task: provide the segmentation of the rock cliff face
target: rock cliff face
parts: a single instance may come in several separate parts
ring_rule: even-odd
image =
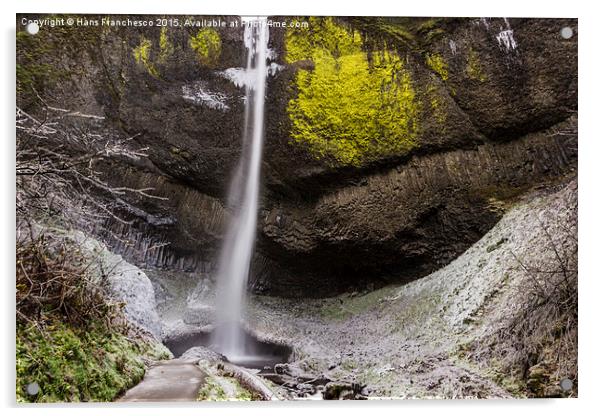
[[[256,291],[289,296],[325,296],[360,285],[381,284],[391,278],[416,278],[448,263],[491,228],[511,201],[529,188],[574,174],[577,158],[577,20],[567,19],[300,18],[292,19],[310,24],[304,29],[270,29],[270,48],[278,63],[271,66],[268,84],[262,210],[251,284]],[[148,147],[148,160],[134,164],[116,160],[104,169],[111,183],[152,189],[165,200],[128,196],[119,206],[132,224],[106,223],[122,239],[105,239],[125,256],[140,265],[211,271],[228,214],[224,208],[225,191],[240,152],[244,89],[238,71],[245,63],[241,28],[89,29],[84,36],[68,28],[40,33],[37,38],[18,32],[19,49],[29,53],[18,56],[19,105],[32,112],[41,111],[31,91],[37,91],[49,104],[103,116],[106,129],[130,137],[141,147]],[[45,54],[48,44],[67,44],[67,59]],[[566,40],[559,33],[563,27],[571,27],[574,35]],[[315,97],[327,97],[322,106],[315,106]],[[228,23],[239,20],[235,17],[221,17]]]
[[[290,367],[334,380],[353,380],[361,385],[366,384],[371,396],[409,398],[573,397],[577,395],[577,388],[563,392],[559,383],[563,379],[577,380],[576,340],[577,185],[575,180],[524,194],[484,236],[448,265],[425,277],[406,284],[395,283],[373,291],[348,293],[325,299],[285,299],[268,296],[251,296],[246,322],[259,339],[294,346]]]
[[[402,166],[363,177],[360,183],[343,187],[304,203],[281,202],[267,214],[264,220],[263,233],[268,253],[278,253],[272,261],[296,266],[290,274],[281,269],[271,274],[269,269],[259,275],[264,277],[266,285],[279,284],[282,288],[293,287],[300,291],[307,283],[298,279],[300,275],[312,279],[311,288],[328,291],[327,285],[348,283],[343,279],[334,282],[322,280],[324,275],[363,279],[365,285],[376,276],[384,279],[393,274],[410,277],[430,272],[454,259],[496,223],[507,204],[531,185],[558,177],[571,168],[571,161],[576,158],[576,141],[570,142],[551,131],[546,131],[501,144],[482,144],[471,150],[456,150],[413,158]],[[573,120],[568,120],[561,128],[572,125]]]

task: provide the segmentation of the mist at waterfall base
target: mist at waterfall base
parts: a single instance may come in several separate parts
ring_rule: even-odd
[[[266,87],[268,48],[268,30],[266,18],[259,17],[251,19],[243,19],[244,28],[244,40],[247,51],[247,63],[245,73],[245,111],[241,159],[231,182],[228,198],[228,203],[233,213],[219,259],[217,282],[215,329],[211,335],[211,347],[226,356],[230,362],[252,365],[265,361],[255,342],[242,328],[241,320],[244,312],[246,290],[252,254],[255,242],[258,210],[259,188],[264,129],[264,107]]]

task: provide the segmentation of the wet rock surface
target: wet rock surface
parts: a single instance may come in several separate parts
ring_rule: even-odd
[[[297,72],[315,70],[314,62],[308,61],[286,63],[284,30],[272,29],[269,45],[279,66],[268,78],[263,201],[251,286],[256,293],[318,297],[422,277],[451,261],[487,232],[499,220],[504,202],[533,187],[571,173],[576,167],[577,23],[574,19],[414,19],[392,18],[383,23],[369,18],[341,18],[336,21],[365,35],[368,49],[378,50],[384,42],[404,58],[419,102],[417,145],[409,154],[389,155],[358,167],[331,166],[326,160],[317,160],[305,148],[292,142],[287,105],[297,92],[292,88]],[[117,160],[104,167],[109,182],[134,188],[152,188],[161,199],[150,199],[135,195],[124,196],[119,211],[129,224],[108,220],[106,240],[113,249],[138,266],[190,272],[212,273],[228,214],[224,207],[224,198],[233,167],[240,156],[244,90],[225,75],[245,65],[242,30],[218,29],[222,52],[211,65],[201,62],[188,43],[193,29],[158,31],[153,29],[92,31],[84,38],[74,40],[68,31],[46,41],[68,43],[72,52],[59,63],[46,53],[39,58],[65,72],[70,81],[56,87],[47,96],[85,112],[104,116],[104,128],[131,138],[136,145],[148,149],[149,159],[136,162]],[[147,64],[136,61],[133,51],[144,42],[151,42]],[[574,36],[566,40],[559,35],[562,27],[572,27]],[[400,38],[389,35],[391,26],[408,33]],[[68,73],[74,67],[82,68],[76,73]]]
[[[269,43],[278,65],[268,79],[263,195],[250,285],[255,294],[249,301],[245,328],[256,341],[290,348],[280,362],[252,372],[225,364],[222,356],[204,347],[213,329],[215,259],[230,215],[225,207],[226,187],[240,154],[244,88],[235,75],[244,64],[242,30],[218,29],[221,53],[215,60],[198,54],[190,44],[195,29],[109,29],[76,36],[69,29],[39,33],[40,49],[22,47],[25,56],[52,70],[43,78],[63,80],[39,91],[46,103],[88,115],[70,125],[80,130],[131,138],[132,147],[148,152],[148,158],[133,160],[112,159],[99,167],[110,185],[151,191],[153,198],[134,192],[110,202],[122,219],[108,218],[100,241],[84,238],[80,243],[100,258],[100,273],[134,325],[153,334],[187,360],[174,360],[150,367],[144,382],[126,394],[125,400],[175,400],[253,398],[234,381],[234,373],[272,398],[271,387],[284,398],[360,399],[368,397],[407,398],[448,398],[565,397],[577,390],[559,391],[560,379],[576,380],[576,354],[560,367],[553,346],[577,328],[551,329],[547,347],[515,348],[522,334],[512,330],[530,293],[530,270],[549,270],[561,252],[576,251],[576,213],[577,119],[577,21],[573,19],[392,19],[385,21],[348,17],[335,21],[363,34],[367,53],[380,52],[385,43],[404,60],[417,102],[415,142],[410,150],[373,155],[366,164],[342,165],[311,153],[308,146],[293,141],[288,104],[299,93],[294,82],[300,71],[316,71],[317,63],[309,59],[287,64],[284,31],[273,30]],[[44,112],[24,91],[17,105],[44,120]],[[57,45],[66,48],[63,55],[46,53]],[[559,36],[563,27],[573,28],[570,39]]]
[[[529,135],[514,141],[497,145],[483,144],[471,150],[458,150],[413,158],[398,168],[365,176],[359,184],[341,187],[334,191],[306,201],[282,202],[264,214],[263,237],[258,247],[269,261],[258,260],[255,285],[269,293],[284,296],[298,295],[315,296],[368,285],[370,281],[381,285],[386,282],[420,277],[448,263],[475,242],[500,219],[505,205],[535,184],[553,180],[574,170],[577,146],[576,136],[567,136],[561,133],[575,130],[576,119],[571,119],[547,131]],[[323,278],[324,274],[338,278],[332,280]]]

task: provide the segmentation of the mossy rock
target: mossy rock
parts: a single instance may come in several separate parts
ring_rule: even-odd
[[[215,29],[209,28],[205,28],[198,31],[195,35],[190,37],[189,42],[190,46],[196,53],[200,63],[205,66],[212,67],[216,65],[221,55],[222,43],[219,33]]]
[[[443,81],[447,81],[449,77],[448,66],[444,59],[441,55],[435,53],[431,53],[426,55],[426,62],[429,68],[439,75],[439,76]]]
[[[145,366],[142,357],[153,359],[162,359],[169,358],[169,353],[163,348],[150,341],[132,339],[101,324],[92,324],[86,328],[75,327],[54,319],[41,330],[36,326],[18,324],[16,336],[16,396],[18,402],[105,402],[114,400],[118,395],[139,382],[145,374]],[[34,395],[27,394],[27,386],[36,382],[40,391]]]
[[[287,110],[291,123],[291,136],[294,143],[305,146],[316,159],[324,160],[332,166],[361,166],[380,158],[407,153],[417,145],[419,103],[410,72],[405,67],[404,61],[395,53],[385,50],[372,54],[371,60],[363,49],[363,40],[359,32],[344,27],[330,18],[310,18],[310,26],[303,30],[291,30],[286,33],[286,61],[291,64],[311,61],[313,69],[298,69],[295,84],[297,95],[289,101]]]
[[[140,44],[133,50],[133,54],[135,59],[137,63],[143,66],[148,72],[148,73],[154,77],[159,77],[159,72],[151,60],[152,41],[144,37],[141,37]]]

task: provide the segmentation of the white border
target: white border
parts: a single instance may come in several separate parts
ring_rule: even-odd
[[[364,0],[360,2],[292,1],[274,0],[262,1],[228,0],[214,1],[170,0],[155,2],[148,1],[104,0],[96,2],[75,2],[67,0],[4,0],[2,4],[3,33],[1,74],[2,86],[1,92],[3,131],[1,161],[2,190],[5,196],[3,205],[1,258],[4,272],[0,275],[4,286],[3,318],[4,342],[0,343],[2,351],[1,388],[2,401],[10,414],[18,410],[14,408],[14,207],[14,146],[15,42],[14,37],[15,13],[140,13],[149,14],[324,15],[461,16],[551,17],[579,17],[579,134],[579,180],[580,264],[579,400],[479,401],[432,401],[325,403],[291,403],[273,404],[255,403],[246,406],[206,404],[196,407],[174,405],[133,407],[106,405],[100,407],[72,406],[25,407],[19,410],[52,415],[91,413],[95,415],[124,414],[165,415],[169,408],[176,408],[178,415],[196,415],[223,411],[250,414],[304,414],[318,412],[363,413],[367,411],[401,413],[461,415],[486,413],[492,415],[521,412],[567,415],[594,408],[601,396],[600,335],[600,298],[602,291],[599,259],[601,230],[600,223],[600,172],[598,166],[602,165],[602,149],[599,138],[601,105],[599,28],[602,17],[595,10],[594,2],[561,1],[551,0],[529,3],[524,0],[506,0],[497,2],[443,1],[424,1]]]

